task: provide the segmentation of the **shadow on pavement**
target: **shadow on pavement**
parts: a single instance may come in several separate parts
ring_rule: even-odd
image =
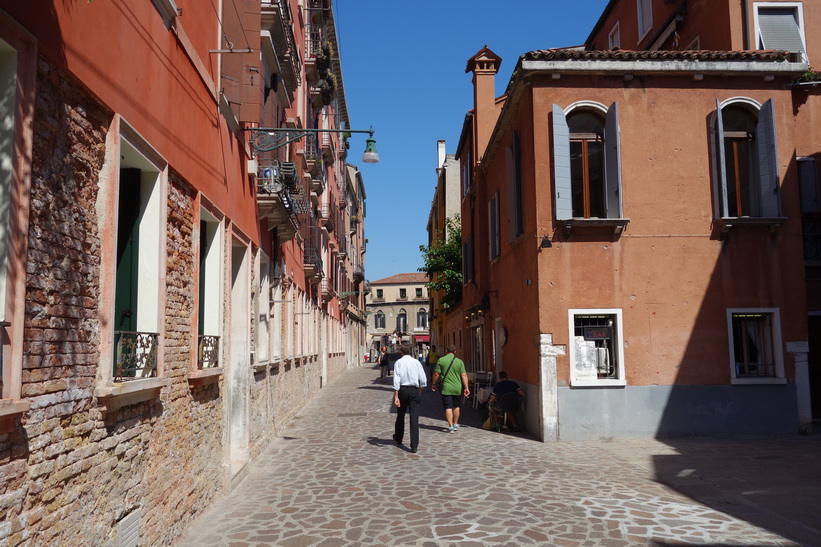
[[[656,480],[718,511],[760,527],[804,545],[821,545],[821,436],[756,436],[752,437],[663,439],[664,443],[676,449],[677,454],[657,454],[653,456]]]

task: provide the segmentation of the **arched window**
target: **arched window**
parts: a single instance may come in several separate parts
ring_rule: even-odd
[[[428,315],[427,311],[423,308],[422,308],[417,311],[417,326],[421,328],[428,328]]]
[[[385,314],[380,310],[375,313],[374,319],[374,325],[375,329],[385,329]]]
[[[571,106],[567,116],[562,108],[554,104],[552,117],[553,139],[553,155],[555,186],[555,213],[558,220],[581,218],[599,218],[618,219],[622,217],[620,142],[618,118],[618,103],[614,103],[607,109],[601,104],[586,102]]]
[[[567,116],[570,142],[570,158],[572,189],[572,207],[573,217],[579,218],[606,217],[606,207],[604,178],[604,122],[596,113],[586,110],[582,110]]]
[[[721,106],[718,100],[714,124],[715,168],[717,188],[715,193],[718,200],[717,211],[719,217],[778,217],[780,213],[778,190],[778,172],[773,100],[766,101],[758,111],[752,102],[747,100],[737,100]]]
[[[408,329],[407,317],[407,313],[404,308],[399,311],[397,315],[396,324],[396,330],[400,333],[406,333]]]

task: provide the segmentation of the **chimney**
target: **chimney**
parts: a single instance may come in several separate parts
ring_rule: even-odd
[[[437,169],[442,169],[444,162],[446,157],[445,140],[437,140]]]
[[[495,76],[499,69],[502,59],[494,53],[485,45],[479,52],[469,59],[467,63],[466,72],[473,72],[474,98],[474,145],[477,159],[483,155],[498,117],[498,113],[495,102],[496,98],[495,91]]]

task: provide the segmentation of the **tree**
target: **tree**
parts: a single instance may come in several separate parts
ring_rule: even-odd
[[[417,269],[427,274],[430,280],[426,285],[432,291],[444,290],[442,304],[444,308],[448,308],[461,302],[462,294],[462,260],[461,227],[459,215],[445,220],[444,238],[439,233],[430,246],[421,245],[420,249],[424,262],[424,266]]]

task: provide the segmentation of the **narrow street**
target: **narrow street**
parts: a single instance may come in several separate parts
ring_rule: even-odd
[[[367,366],[352,370],[321,391],[276,439],[257,461],[241,484],[198,519],[180,546],[209,546],[466,545],[762,545],[821,545],[821,435],[777,437],[693,438],[662,441],[650,439],[543,444],[524,435],[484,431],[472,409],[465,413],[461,432],[447,434],[437,394],[424,392],[418,455],[392,442],[394,416],[391,406],[391,388],[378,380],[378,369]]]

